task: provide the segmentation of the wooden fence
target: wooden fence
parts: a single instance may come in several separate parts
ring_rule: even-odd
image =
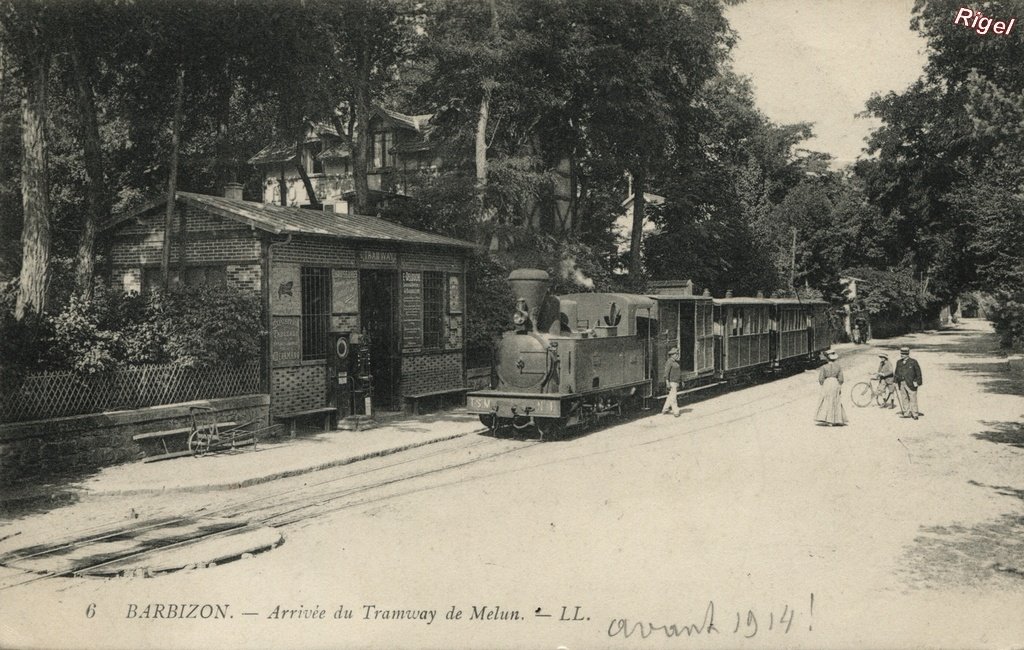
[[[172,365],[154,365],[125,368],[114,371],[84,375],[73,372],[45,372],[26,375],[10,389],[0,393],[0,422],[16,422],[148,407],[202,399],[211,399],[258,393],[260,388],[259,363],[251,363],[239,366],[222,366],[207,368],[190,368]]]

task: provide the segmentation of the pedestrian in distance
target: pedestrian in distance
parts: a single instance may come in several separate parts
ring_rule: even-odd
[[[883,408],[895,408],[894,397],[895,389],[894,370],[887,354],[881,353],[879,355],[880,361],[878,370],[875,376],[882,384],[881,389],[884,395],[883,404]]]
[[[838,361],[838,352],[830,351],[826,353],[828,361],[819,371],[818,379],[821,391],[815,419],[820,424],[830,426],[845,426],[848,422],[841,398],[841,387],[844,382],[843,370]]]
[[[921,369],[917,360],[910,357],[910,347],[900,347],[900,357],[895,366],[894,375],[901,399],[901,417],[910,417],[916,420],[923,414],[919,411],[917,392],[923,382]]]
[[[661,414],[667,414],[670,410],[675,417],[679,417],[681,414],[678,404],[678,390],[681,380],[681,367],[679,363],[679,352],[678,348],[674,347],[669,351],[664,370],[664,378],[669,388],[669,392],[662,410]]]

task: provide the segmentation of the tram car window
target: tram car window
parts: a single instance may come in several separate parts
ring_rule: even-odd
[[[771,304],[768,300],[756,298],[724,298],[713,300],[715,320],[720,323],[731,323],[732,327],[722,327],[723,335],[716,338],[716,373],[719,378],[726,378],[755,373],[759,368],[770,366],[770,334],[766,332],[763,324],[767,322]]]
[[[682,374],[682,388],[688,389],[705,383],[714,377],[714,331],[712,298],[703,296],[665,293],[649,295],[656,303],[656,315],[659,333],[652,350],[651,359],[653,374],[654,389],[657,395],[664,395],[667,391],[663,370],[670,349],[678,348],[680,355],[679,361]]]

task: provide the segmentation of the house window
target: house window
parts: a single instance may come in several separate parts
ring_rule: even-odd
[[[423,277],[423,339],[425,348],[441,348],[444,340],[444,312],[446,304],[444,274],[439,272],[424,272]]]
[[[300,274],[301,286],[301,332],[302,360],[326,359],[327,341],[330,320],[330,270],[326,268],[315,268],[303,267]]]
[[[373,139],[373,168],[379,168],[389,166],[394,164],[392,148],[394,143],[393,140],[393,134],[389,132],[379,132],[374,134]]]

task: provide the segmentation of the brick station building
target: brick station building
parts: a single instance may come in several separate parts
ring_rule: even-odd
[[[228,284],[260,296],[264,328],[269,334],[263,348],[263,386],[271,397],[271,415],[323,408],[328,404],[327,359],[329,331],[369,333],[374,409],[400,410],[411,396],[462,389],[465,385],[465,259],[475,244],[397,225],[376,217],[325,212],[242,200],[240,186],[234,186],[223,197],[177,192],[172,230],[171,268],[181,268],[180,281],[189,284]],[[108,236],[112,286],[118,290],[143,292],[159,283],[166,207],[166,198],[119,217],[103,226]]]

